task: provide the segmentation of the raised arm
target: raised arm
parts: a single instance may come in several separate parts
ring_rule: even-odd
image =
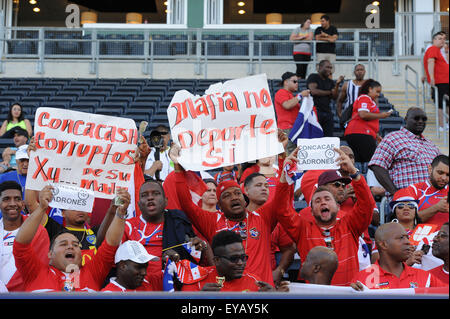
[[[52,191],[53,187],[48,185],[39,192],[39,203],[35,210],[31,214],[24,222],[20,228],[15,239],[18,242],[22,244],[30,244],[33,239],[42,220],[53,197]]]
[[[108,245],[112,246],[116,246],[120,245],[124,231],[125,226],[125,222],[127,214],[127,210],[130,203],[130,195],[126,189],[119,188],[117,192],[117,196],[122,200],[123,204],[118,206],[114,217],[106,233],[105,238]]]
[[[202,234],[210,241],[215,233],[215,226],[217,218],[216,214],[204,210],[193,203],[185,175],[185,171],[178,161],[181,149],[179,145],[173,144],[169,152],[169,156],[174,164],[175,176],[175,182],[176,190],[181,209],[188,217],[194,226]]]

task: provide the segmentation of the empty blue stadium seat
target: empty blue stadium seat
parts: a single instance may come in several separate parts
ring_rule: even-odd
[[[144,41],[144,35],[142,34],[129,34],[125,36],[125,39],[130,40],[132,40],[130,42],[126,42],[126,43],[128,47],[128,54],[131,55],[144,55],[144,44],[143,39]]]
[[[172,55],[172,44],[169,40],[169,36],[164,34],[152,34],[149,48],[149,52],[151,55],[152,51],[152,47],[153,49],[153,55]]]

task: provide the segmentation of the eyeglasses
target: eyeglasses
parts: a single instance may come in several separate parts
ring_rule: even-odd
[[[416,207],[414,204],[410,203],[404,204],[406,203],[403,203],[399,204],[395,207],[401,209],[405,208],[405,206],[408,206],[408,208],[413,209],[417,208]]]
[[[230,257],[218,255],[216,255],[216,257],[223,258],[235,264],[239,262],[239,261],[246,262],[248,262],[247,261],[249,257],[247,254],[243,254],[243,255],[232,256]]]
[[[332,183],[336,188],[341,187],[345,188],[346,186],[346,184],[342,182],[336,181]]]
[[[422,121],[426,122],[428,118],[425,116],[415,116],[414,119],[415,121],[424,120]]]

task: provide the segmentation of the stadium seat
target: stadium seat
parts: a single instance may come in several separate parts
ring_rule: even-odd
[[[164,34],[152,34],[149,49],[149,54],[151,54],[153,49],[153,55],[157,55],[159,56],[164,55],[172,55],[172,46],[169,40],[169,36]]]
[[[142,34],[129,34],[125,36],[125,39],[130,40],[130,42],[125,42],[127,46],[129,56],[130,55],[134,55],[132,56],[140,55],[144,55],[144,44],[143,39],[144,41],[144,35]]]
[[[227,42],[223,41],[221,36],[204,34],[202,36],[202,40],[204,40],[202,47],[203,48],[202,53],[203,54],[210,56],[222,56],[227,54]]]

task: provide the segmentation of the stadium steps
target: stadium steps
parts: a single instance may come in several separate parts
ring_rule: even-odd
[[[436,116],[435,107],[433,103],[430,99],[426,99],[426,103],[425,108],[428,119],[426,128],[424,134],[424,136],[432,141],[438,146],[442,153],[449,155],[449,143],[445,144],[443,138],[443,133],[448,134],[448,132],[442,132],[439,138],[436,133]],[[408,91],[408,106],[406,105],[405,90],[383,90],[383,93],[390,103],[394,105],[395,108],[399,113],[401,117],[405,116],[408,108],[416,105],[416,95],[415,91]],[[420,96],[420,103],[422,100],[422,96]]]

